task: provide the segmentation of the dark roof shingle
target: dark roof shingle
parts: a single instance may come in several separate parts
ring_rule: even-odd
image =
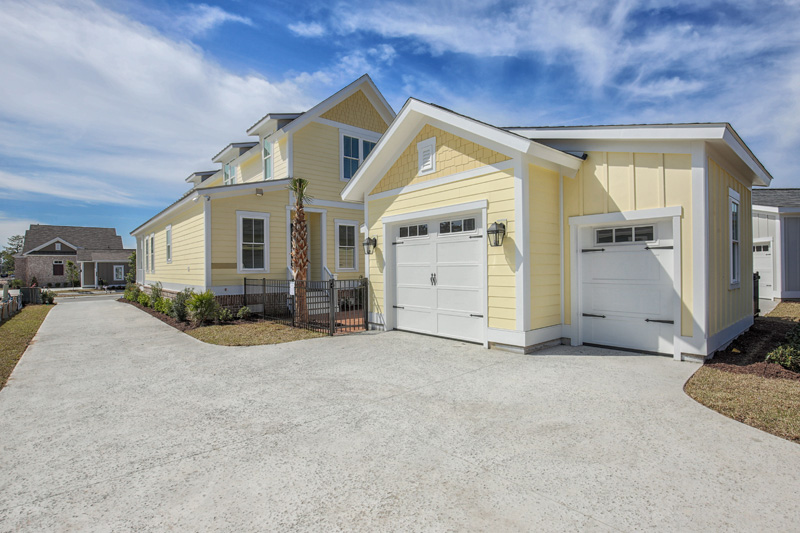
[[[70,244],[81,248],[95,250],[123,250],[122,236],[117,235],[114,228],[85,227],[67,226],[39,225],[34,224],[26,231],[24,239],[23,254],[56,238],[60,238]]]
[[[752,205],[758,205],[776,207],[800,207],[800,188],[753,188],[752,193]]]

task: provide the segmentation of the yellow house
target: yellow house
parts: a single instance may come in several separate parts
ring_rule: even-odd
[[[768,186],[772,178],[728,123],[708,124],[543,128],[497,128],[443,108],[412,99],[407,102],[365,162],[343,191],[342,200],[364,203],[368,272],[371,292],[370,319],[374,327],[426,333],[524,352],[552,343],[591,344],[672,355],[676,359],[704,359],[753,324],[751,186]]]
[[[309,231],[309,280],[351,279],[363,276],[365,266],[359,231],[363,218],[362,201],[342,201],[340,193],[396,115],[370,78],[365,75],[308,111],[301,113],[267,114],[246,131],[254,141],[229,144],[212,159],[219,169],[193,173],[186,180],[193,188],[181,198],[131,232],[137,241],[137,281],[144,286],[160,282],[166,291],[176,291],[191,288],[197,291],[211,290],[218,295],[242,295],[244,278],[290,279],[290,228],[295,198],[286,189],[290,177],[309,179],[309,193],[314,199],[306,208]]]

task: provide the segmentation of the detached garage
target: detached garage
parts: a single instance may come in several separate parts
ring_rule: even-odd
[[[407,103],[342,193],[343,200],[365,203],[365,247],[369,249],[367,273],[371,284],[370,320],[375,328],[403,330],[446,337],[526,353],[551,343],[590,344],[672,356],[677,359],[704,359],[752,325],[752,234],[750,196],[753,185],[769,185],[771,177],[728,124],[537,128],[497,128],[445,109],[411,99]]]

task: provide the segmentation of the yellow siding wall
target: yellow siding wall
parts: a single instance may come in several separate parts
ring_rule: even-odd
[[[324,200],[341,201],[341,191],[347,183],[340,179],[339,144],[339,128],[313,122],[294,133],[293,145],[294,159],[294,176],[310,180],[309,193],[312,197]]]
[[[238,165],[237,175],[237,179],[236,183],[243,183],[263,180],[263,165],[261,156],[261,152],[257,150],[252,157],[249,158]]]
[[[320,116],[320,117],[330,120],[350,125],[378,133],[382,133],[389,127],[380,115],[371,104],[365,94],[360,90],[355,93]]]
[[[147,281],[159,281],[163,283],[173,283],[187,285],[203,286],[205,282],[205,241],[203,205],[199,203],[165,221],[157,230],[150,233],[155,233],[155,272],[145,273]],[[172,263],[166,263],[166,226],[172,224]]]
[[[752,258],[752,231],[751,192],[713,160],[709,159],[709,258],[709,293],[710,298],[709,315],[709,335],[713,335],[752,314]],[[740,226],[741,282],[738,288],[730,288],[730,233],[728,196],[731,188],[740,194]]]
[[[206,188],[210,187],[223,186],[223,175],[221,171],[216,178],[209,178],[204,182],[200,184],[197,188]]]
[[[270,279],[286,279],[286,206],[288,202],[288,192],[283,191],[266,192],[262,197],[251,195],[211,200],[212,254],[212,285],[240,285],[246,275],[237,273],[237,218],[236,211],[266,212],[270,214],[269,225],[269,266],[270,272],[266,274],[252,274],[253,277],[266,277]]]
[[[570,279],[570,251],[569,217],[576,216],[674,206],[683,206],[683,214],[681,223],[682,335],[693,336],[692,221],[691,173],[691,154],[589,152],[586,160],[574,179],[563,178],[564,198],[565,281]],[[570,284],[565,282],[565,323],[570,324]]]
[[[426,124],[378,184],[373,193],[384,192],[409,185],[423,182],[464,171],[509,160],[509,157],[442,130]],[[432,137],[436,137],[436,172],[421,176],[417,176],[418,168],[418,160],[417,143]]]
[[[559,217],[559,176],[557,172],[533,165],[529,165],[529,227],[531,258],[531,319],[530,330],[561,324],[561,286],[560,261],[561,247]]]
[[[510,330],[516,330],[516,294],[515,263],[516,259],[514,193],[514,181],[513,172],[509,170],[484,175],[419,191],[411,192],[396,196],[369,201],[369,217],[370,237],[377,237],[377,247],[370,260],[371,312],[384,313],[383,300],[384,296],[383,275],[385,266],[383,252],[387,243],[383,242],[383,231],[381,219],[385,216],[394,215],[482,200],[488,200],[488,222],[507,218],[507,233],[503,247],[488,247],[488,275],[489,327]]]
[[[273,179],[282,179],[288,177],[288,142],[286,137],[283,137],[277,142],[273,144]]]

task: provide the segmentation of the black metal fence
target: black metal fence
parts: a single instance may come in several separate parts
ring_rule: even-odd
[[[753,275],[753,299],[753,312],[754,316],[759,316],[760,311],[759,300],[759,288],[760,274],[756,271]]]
[[[298,327],[332,335],[366,330],[368,322],[368,284],[366,279],[317,281],[275,280],[244,278],[244,304],[250,306],[256,314],[261,313],[264,318],[294,327]]]

